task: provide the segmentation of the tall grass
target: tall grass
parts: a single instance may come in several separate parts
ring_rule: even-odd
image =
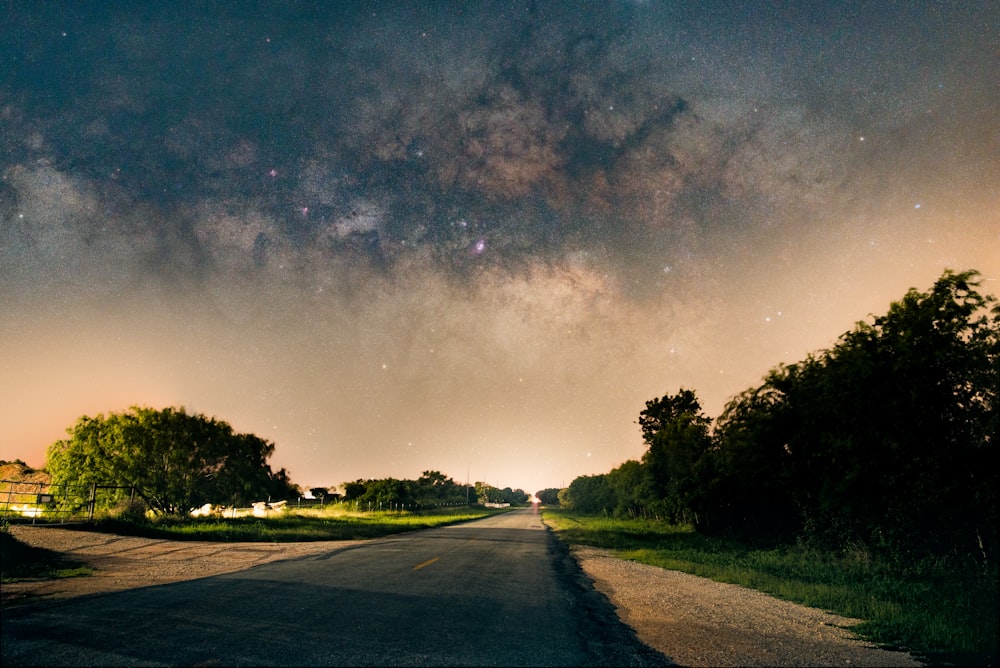
[[[566,511],[544,509],[543,518],[565,542],[609,548],[622,558],[759,590],[787,600],[862,620],[853,630],[863,638],[887,648],[903,648],[933,664],[972,665],[998,665],[998,572],[995,565],[986,570],[954,559],[927,560],[911,564],[883,563],[861,550],[835,555],[796,545],[760,547],[733,540],[699,535],[691,527],[667,525],[653,520],[580,516]]]

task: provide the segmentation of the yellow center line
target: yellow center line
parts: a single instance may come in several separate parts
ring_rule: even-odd
[[[437,561],[438,561],[439,557],[435,557],[414,566],[412,570],[418,570],[430,565]]]

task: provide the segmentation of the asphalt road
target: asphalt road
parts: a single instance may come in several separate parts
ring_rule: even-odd
[[[171,584],[11,608],[2,612],[0,660],[1,665],[146,666],[307,666],[638,666],[671,665],[664,656],[641,643],[630,628],[619,621],[610,602],[594,588],[561,543],[544,527],[536,510],[515,511],[471,523],[397,535],[306,558],[269,563],[240,572]]]

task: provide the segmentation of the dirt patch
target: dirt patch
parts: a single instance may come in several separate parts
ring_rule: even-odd
[[[0,601],[4,606],[28,599],[60,599],[188,580],[243,570],[263,563],[324,553],[362,542],[358,541],[327,541],[286,543],[178,541],[127,536],[40,526],[11,526],[11,534],[25,544],[58,552],[71,560],[85,565],[93,570],[93,575],[47,580],[0,584]]]
[[[588,547],[574,547],[572,552],[596,587],[614,603],[621,619],[634,629],[641,640],[682,666],[837,666],[912,667],[925,665],[907,653],[881,649],[860,639],[848,629],[860,621],[782,600],[751,589],[617,558],[610,550]]]

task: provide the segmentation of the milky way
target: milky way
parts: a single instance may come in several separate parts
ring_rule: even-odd
[[[644,452],[636,419],[646,400],[686,387],[695,390],[710,415],[777,365],[829,346],[856,322],[883,311],[909,288],[927,289],[945,268],[982,271],[985,291],[996,294],[1000,272],[1000,12],[996,3],[663,3],[651,1],[582,3],[5,3],[0,48],[0,457],[42,466],[46,447],[81,415],[123,410],[132,405],[183,405],[275,442],[273,462],[304,487],[377,477],[417,478],[424,469],[532,492],[610,469]]]

